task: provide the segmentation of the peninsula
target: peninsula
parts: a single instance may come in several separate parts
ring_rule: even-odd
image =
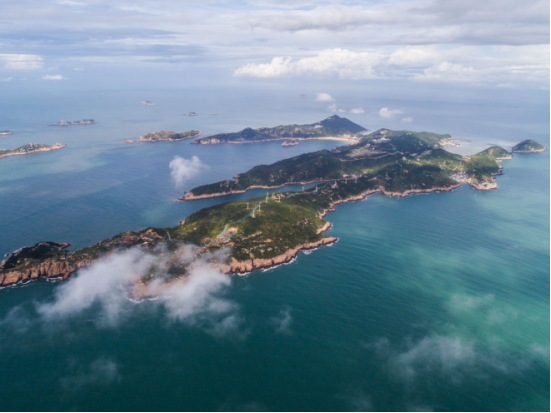
[[[59,143],[52,145],[47,145],[31,143],[12,150],[0,149],[0,159],[8,156],[25,155],[33,153],[51,151],[61,149],[66,147],[66,145]]]
[[[200,186],[189,191],[181,200],[189,200],[213,197],[243,192],[255,188],[277,188],[289,184],[301,184],[348,179],[364,178],[375,183],[386,191],[395,194],[404,194],[417,191],[425,192],[438,188],[451,187],[460,183],[467,183],[480,190],[495,189],[497,186],[492,177],[500,173],[499,159],[510,159],[511,155],[504,149],[496,146],[469,157],[464,157],[446,151],[441,143],[450,140],[450,135],[440,135],[428,132],[394,131],[382,129],[363,137],[357,144],[335,148],[331,151],[323,150],[305,154],[268,165],[259,165],[246,172],[235,176],[233,180],[227,180],[212,184]]]
[[[0,131],[0,136],[5,135],[10,135],[14,133],[11,131]]]
[[[125,140],[124,143],[147,142],[173,141],[177,141],[195,138],[201,135],[201,131],[192,130],[187,131],[179,133],[170,131],[160,131],[156,132],[148,133],[142,136],[136,140]]]
[[[93,119],[83,119],[83,120],[72,122],[67,122],[63,120],[60,121],[56,123],[47,125],[48,126],[63,126],[82,125],[86,125],[98,123]]]
[[[313,124],[305,125],[291,125],[279,126],[272,128],[260,128],[256,129],[248,128],[236,133],[223,133],[193,141],[192,144],[254,143],[278,140],[286,140],[290,139],[297,140],[323,139],[340,140],[357,143],[363,136],[359,134],[367,129],[345,118],[341,118],[336,114],[324,120]]]
[[[528,139],[521,142],[513,147],[512,150],[513,153],[524,153],[539,152],[543,152],[547,149],[544,146],[532,140]]]
[[[150,102],[152,101],[144,100],[140,103],[143,105],[148,106],[156,106],[156,103]]]

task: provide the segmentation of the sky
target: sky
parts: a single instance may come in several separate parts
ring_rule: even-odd
[[[248,79],[300,82],[307,79],[359,81],[372,80],[396,80],[419,83],[471,85],[490,88],[514,88],[549,89],[549,2],[545,0],[467,0],[356,1],[262,0],[257,1],[117,0],[1,0],[0,5],[0,82],[12,85],[27,81],[67,83],[86,83],[107,82],[109,78],[130,82],[159,76],[201,82],[224,82]]]

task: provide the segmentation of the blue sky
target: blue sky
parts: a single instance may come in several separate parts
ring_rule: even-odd
[[[549,89],[549,1],[476,0],[446,1],[427,0],[354,2],[344,1],[313,2],[308,0],[280,1],[197,1],[41,0],[3,0],[0,4],[0,82],[11,85],[27,81],[92,83],[106,81],[109,77],[135,82],[168,73],[171,79],[181,78],[192,81],[226,82],[230,79],[249,78],[270,80],[337,79],[355,81],[384,79],[417,82],[461,84],[485,87]]]

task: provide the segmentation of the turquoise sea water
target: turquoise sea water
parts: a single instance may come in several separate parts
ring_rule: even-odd
[[[137,304],[126,300],[113,320],[107,320],[101,304],[63,318],[47,321],[36,311],[41,304],[52,302],[62,284],[42,281],[0,290],[0,397],[2,410],[527,410],[549,410],[549,153],[520,155],[503,162],[506,174],[497,178],[499,190],[481,193],[466,186],[450,193],[436,193],[397,199],[375,195],[364,201],[340,205],[326,218],[335,225],[328,233],[339,238],[338,244],[301,255],[289,265],[234,278],[213,295],[231,306],[224,316],[198,310],[194,318],[178,319],[171,308],[152,301]],[[279,124],[314,122],[328,115],[321,109],[273,91],[272,99],[244,99],[238,108],[226,94],[215,105],[192,93],[187,97],[167,92],[154,97],[113,92],[108,98],[98,94],[84,103],[80,97],[51,97],[28,107],[23,98],[3,107],[0,128],[19,132],[1,140],[6,148],[28,143],[67,143],[67,150],[0,159],[0,250],[2,254],[44,239],[70,242],[76,249],[128,229],[173,225],[193,211],[233,198],[186,202],[173,201],[192,186],[228,178],[255,165],[338,145],[331,141],[305,142],[287,149],[275,144],[200,147],[186,142],[124,145],[120,142],[157,129],[182,130],[193,128],[208,133]],[[447,102],[454,109],[448,117],[452,134],[473,140],[459,150],[470,153],[495,141],[510,146],[528,135],[549,146],[548,115],[535,117],[528,101],[515,121],[512,106],[504,102],[484,117],[468,102]],[[178,189],[171,180],[168,164],[175,154],[186,158],[196,155],[209,167]],[[424,124],[407,127],[445,133],[446,118],[421,120],[424,113],[440,113],[442,106],[426,100],[415,117]],[[54,129],[43,126],[59,119],[71,120],[97,118],[97,126]],[[399,126],[377,124],[368,112],[364,119],[350,118],[370,128]],[[191,111],[221,113],[216,117],[183,118],[180,114]],[[136,103],[145,98],[158,102],[158,107],[143,107]],[[260,196],[264,190],[234,197]]]

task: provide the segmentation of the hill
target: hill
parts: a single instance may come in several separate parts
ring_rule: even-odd
[[[366,129],[345,118],[334,115],[322,121],[307,125],[284,125],[271,128],[262,127],[257,129],[247,128],[237,133],[223,133],[208,137],[202,138],[191,143],[196,144],[211,144],[234,143],[251,143],[290,139],[300,140],[309,139],[331,138],[355,141],[359,141],[362,136],[357,134],[367,130]]]
[[[148,133],[142,136],[136,140],[125,140],[124,143],[145,142],[173,141],[177,141],[190,139],[195,138],[201,135],[201,131],[190,130],[185,132],[180,133],[169,131],[160,131],[156,132]]]
[[[542,152],[546,150],[546,148],[542,145],[532,140],[528,139],[521,142],[513,147],[512,150],[513,153],[523,153],[538,152]]]

